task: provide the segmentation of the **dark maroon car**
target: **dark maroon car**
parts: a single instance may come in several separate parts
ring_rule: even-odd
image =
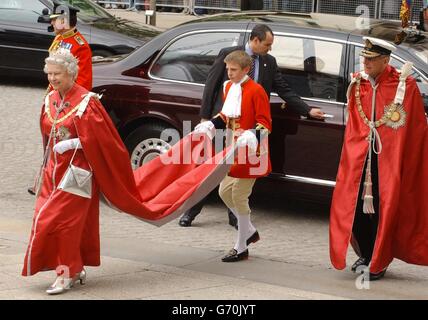
[[[271,107],[273,119],[273,131],[270,137],[273,168],[272,177],[290,182],[285,189],[305,194],[329,197],[334,186],[341,149],[346,118],[346,90],[350,80],[349,73],[361,69],[359,54],[362,47],[362,36],[367,35],[392,41],[401,28],[398,22],[370,20],[370,25],[356,29],[357,18],[318,14],[300,15],[267,12],[259,13],[249,12],[218,15],[184,24],[163,33],[126,57],[111,57],[94,65],[94,92],[103,93],[102,102],[112,118],[130,153],[132,164],[136,167],[165,151],[198,123],[200,119],[198,114],[205,81],[210,68],[219,51],[225,47],[245,44],[255,23],[266,23],[274,30],[275,38],[272,51],[282,72],[293,88],[311,106],[320,108],[334,117],[321,121],[299,117],[286,108],[282,101],[274,92],[271,96]],[[392,57],[391,63],[399,69],[406,60],[414,63],[413,73],[425,98],[428,91],[428,34],[415,31],[399,47]],[[280,127],[284,130],[274,130]]]

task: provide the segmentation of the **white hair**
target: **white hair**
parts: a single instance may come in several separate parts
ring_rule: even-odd
[[[71,54],[70,50],[65,49],[60,47],[57,51],[51,52],[49,56],[45,60],[44,72],[47,73],[47,64],[53,64],[63,66],[67,73],[71,75],[74,81],[77,77],[79,68],[78,63],[78,59]]]

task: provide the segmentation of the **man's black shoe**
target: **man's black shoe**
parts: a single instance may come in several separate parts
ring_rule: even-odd
[[[361,257],[352,265],[351,270],[352,272],[356,272],[358,267],[361,266],[368,266],[370,262],[370,260],[364,257]]]
[[[28,193],[32,194],[30,195],[35,195],[35,192],[32,186],[31,188],[29,188],[27,189]]]
[[[256,230],[247,240],[246,242],[247,246],[252,243],[254,243],[261,239],[260,238],[258,231]]]
[[[185,213],[180,219],[179,221],[179,225],[183,227],[190,227],[194,218],[190,216]]]
[[[232,211],[228,210],[229,225],[233,226],[237,231],[238,229],[238,225],[236,216],[234,215]]]
[[[384,269],[384,270],[378,273],[370,273],[370,281],[374,281],[379,280],[384,277],[385,274],[387,269]]]
[[[235,262],[243,260],[248,259],[249,252],[248,249],[238,254],[236,249],[231,249],[228,254],[223,257],[222,260],[224,262]]]

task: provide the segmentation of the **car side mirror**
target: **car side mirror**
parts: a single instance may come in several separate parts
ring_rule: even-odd
[[[42,11],[42,15],[39,16],[37,22],[42,23],[49,23],[49,25],[51,21],[49,17],[49,10],[46,8],[45,7]]]

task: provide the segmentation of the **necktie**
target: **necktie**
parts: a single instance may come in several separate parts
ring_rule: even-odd
[[[255,67],[256,61],[258,56],[257,55],[253,55],[251,56],[252,60],[251,67],[249,72],[248,75],[250,78],[254,80],[255,72]]]

